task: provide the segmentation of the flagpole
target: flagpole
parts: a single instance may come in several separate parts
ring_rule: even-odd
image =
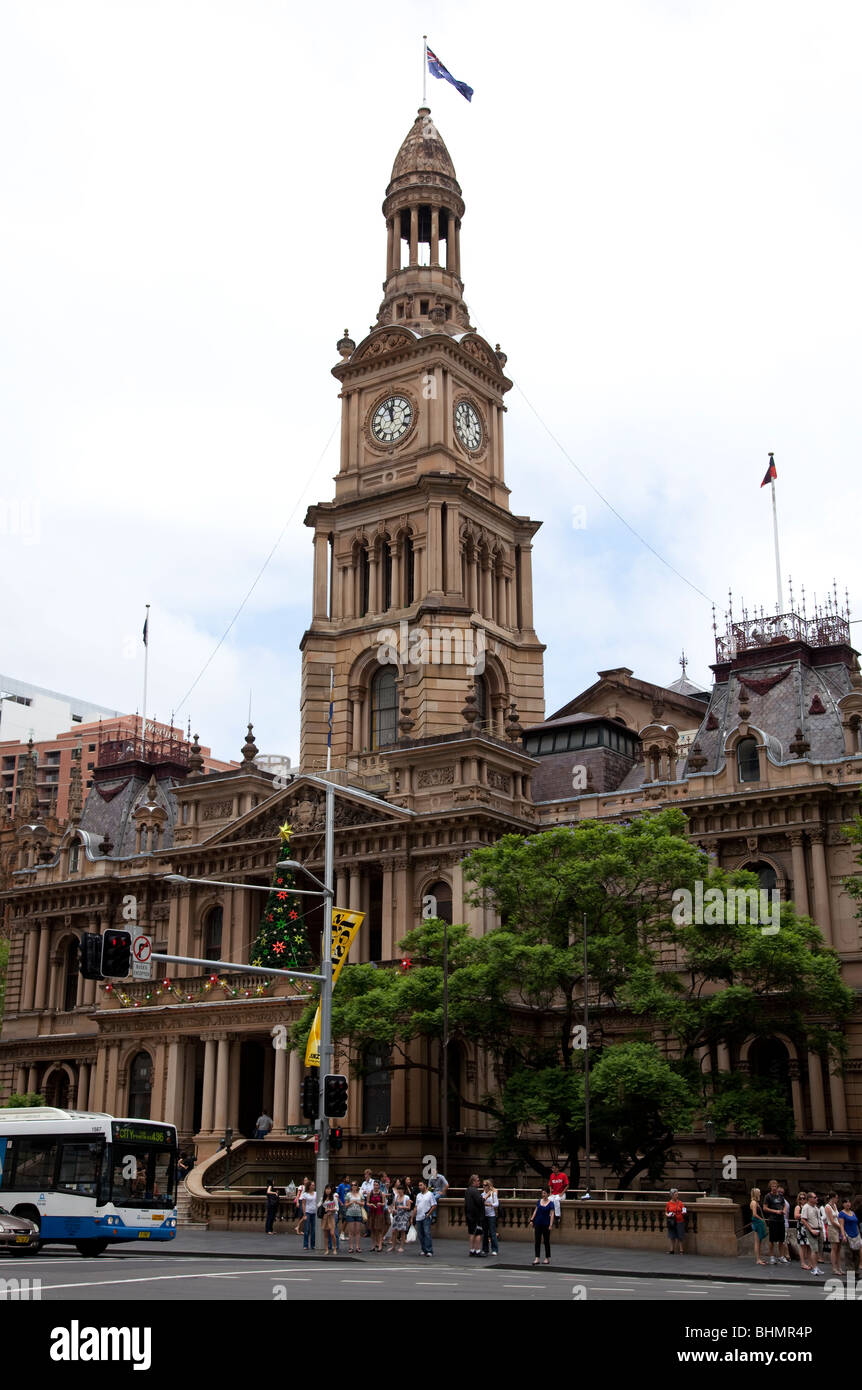
[[[146,604],[145,633],[145,652],[142,718],[142,757],[145,756],[145,732],[147,697],[148,669],[149,634],[148,628],[150,604]]]
[[[427,35],[423,35],[423,61],[422,65],[423,77],[423,90],[422,103],[423,107],[427,105]]]
[[[777,596],[777,613],[783,613],[783,600],[780,562],[776,491],[775,479],[773,477],[771,484],[773,514]],[[770,453],[770,463],[774,467],[774,455]]]

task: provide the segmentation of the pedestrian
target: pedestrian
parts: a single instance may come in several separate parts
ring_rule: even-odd
[[[550,1229],[554,1214],[554,1203],[548,1188],[543,1188],[529,1223],[534,1229],[534,1243],[535,1257],[532,1265],[539,1265],[541,1243],[544,1242],[545,1256],[543,1263],[546,1265],[550,1263]]]
[[[548,1184],[555,1208],[555,1215],[557,1222],[561,1222],[561,1201],[565,1199],[566,1194],[569,1183],[568,1176],[559,1164],[556,1170],[552,1170]]]
[[[839,1222],[839,1211],[836,1193],[832,1192],[828,1194],[824,1209],[826,1236],[830,1246],[830,1260],[833,1273],[839,1277],[843,1274],[841,1258],[842,1231]]]
[[[862,1237],[860,1237],[860,1221],[858,1215],[854,1212],[850,1197],[843,1200],[838,1214],[846,1262],[854,1272],[858,1272],[860,1268],[860,1252],[862,1252]]]
[[[337,1254],[337,1236],[336,1223],[339,1206],[338,1199],[332,1186],[328,1184],[324,1188],[323,1199],[318,1209],[318,1215],[322,1221],[322,1229],[327,1255]]]
[[[305,1216],[304,1197],[308,1187],[309,1181],[309,1177],[304,1177],[296,1196],[294,1211],[294,1215],[298,1218],[293,1232],[297,1235],[303,1234]]]
[[[761,1190],[755,1187],[751,1189],[750,1197],[751,1227],[754,1234],[755,1256],[755,1261],[758,1266],[765,1266],[766,1262],[761,1257],[761,1242],[766,1240],[767,1230],[761,1203]]]
[[[483,1251],[494,1257],[498,1256],[497,1221],[499,1202],[499,1195],[491,1179],[486,1179],[483,1183],[484,1221]]]
[[[418,1183],[418,1190],[415,1203],[414,1218],[420,1249],[420,1255],[426,1257],[433,1257],[433,1248],[431,1230],[431,1216],[436,1203],[436,1198],[424,1179],[420,1179]]]
[[[383,1194],[384,1198],[388,1200],[389,1195],[391,1191],[391,1180],[389,1176],[386,1172],[383,1172],[379,1180],[381,1193]]]
[[[772,1179],[769,1184],[769,1189],[763,1200],[763,1209],[769,1240],[770,1264],[777,1264],[775,1250],[778,1246],[778,1262],[789,1263],[785,1250],[785,1201],[779,1190],[777,1180]]]
[[[431,1214],[431,1219],[432,1225],[436,1223],[438,1218],[438,1205],[440,1201],[445,1195],[448,1189],[449,1185],[448,1181],[442,1173],[436,1172],[430,1183],[430,1189],[435,1195],[435,1204]]]
[[[309,1180],[302,1198],[305,1215],[303,1242],[303,1248],[307,1250],[315,1250],[316,1220],[318,1201],[313,1180]]]
[[[784,1252],[787,1257],[787,1262],[792,1263],[792,1253],[790,1239],[791,1206],[784,1188],[779,1186],[779,1194],[783,1201],[784,1205]]]
[[[273,1119],[264,1111],[258,1118],[256,1125],[254,1136],[255,1139],[262,1139],[266,1137],[273,1127]]]
[[[387,1226],[386,1202],[379,1180],[374,1180],[370,1192],[365,1200],[365,1207],[368,1217],[368,1227],[372,1242],[371,1252],[381,1252],[383,1239]]]
[[[406,1246],[406,1236],[411,1223],[412,1200],[405,1189],[404,1180],[396,1180],[393,1201],[392,1243],[395,1253],[404,1253]]]
[[[671,1255],[684,1253],[683,1244],[685,1233],[685,1218],[687,1209],[679,1198],[678,1188],[672,1188],[670,1193],[665,1212],[668,1238],[670,1242],[670,1248],[668,1252]]]
[[[800,1192],[798,1196],[796,1211],[797,1221],[797,1239],[800,1250],[800,1260],[803,1268],[815,1275],[819,1274],[818,1262],[819,1232],[819,1212],[815,1204],[817,1194]]]
[[[346,1199],[347,1195],[351,1189],[352,1181],[349,1176],[343,1179],[336,1189],[336,1193],[339,1203],[340,1240],[346,1242],[348,1238],[347,1236],[345,1212],[346,1212]]]
[[[271,1178],[266,1190],[266,1207],[265,1234],[269,1235],[273,1235],[273,1227],[277,1214],[281,1193]]]
[[[479,1257],[483,1256],[482,1245],[485,1227],[484,1222],[484,1200],[478,1174],[472,1174],[465,1195],[465,1218],[469,1239],[469,1255]]]
[[[182,1153],[177,1162],[177,1179],[178,1183],[184,1181],[186,1177],[193,1167],[193,1161],[190,1155]]]
[[[349,1243],[348,1253],[361,1254],[360,1243],[365,1221],[365,1211],[362,1196],[358,1185],[353,1181],[345,1199],[345,1225]]]

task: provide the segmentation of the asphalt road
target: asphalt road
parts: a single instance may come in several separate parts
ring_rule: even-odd
[[[700,1278],[692,1280],[554,1270],[553,1266],[510,1265],[484,1261],[473,1264],[441,1258],[426,1261],[411,1251],[400,1258],[370,1259],[295,1255],[240,1259],[222,1256],[157,1254],[136,1250],[107,1252],[93,1260],[56,1246],[30,1258],[0,1256],[0,1279],[40,1279],[42,1302],[87,1301],[100,1302],[265,1300],[270,1301],[366,1300],[441,1301],[538,1301],[561,1300],[690,1301],[694,1303],[730,1300],[749,1304],[824,1301],[822,1280],[808,1285],[768,1287],[761,1282],[744,1283]]]

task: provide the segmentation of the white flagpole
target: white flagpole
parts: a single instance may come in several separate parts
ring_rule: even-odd
[[[148,667],[149,639],[149,633],[148,624],[149,620],[150,604],[146,604],[145,631],[146,629],[145,654],[143,694],[142,717],[142,756],[144,755],[147,697]]]
[[[783,599],[780,563],[776,492],[775,480],[773,477],[771,484],[774,528],[774,539],[777,594],[777,611],[780,615],[783,611]],[[774,455],[770,453],[770,464],[774,467]]]
[[[427,106],[427,35],[423,35],[423,88],[422,105]]]

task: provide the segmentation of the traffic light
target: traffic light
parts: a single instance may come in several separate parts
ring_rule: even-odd
[[[324,1077],[324,1114],[328,1117],[342,1117],[347,1114],[348,1102],[348,1078],[342,1074],[331,1074]]]
[[[118,930],[109,930],[102,935],[101,976],[107,979],[124,979],[130,974],[132,938],[128,931]]]
[[[343,1131],[341,1127],[334,1126],[330,1128],[329,1135],[329,1141],[330,1152],[337,1152],[341,1150],[343,1142]]]
[[[319,1112],[319,1078],[316,1073],[305,1077],[303,1081],[302,1096],[302,1113],[307,1119],[317,1120]]]
[[[98,933],[82,933],[80,940],[79,959],[79,972],[84,979],[91,980],[97,980],[102,978],[101,968],[102,960],[102,936]]]

